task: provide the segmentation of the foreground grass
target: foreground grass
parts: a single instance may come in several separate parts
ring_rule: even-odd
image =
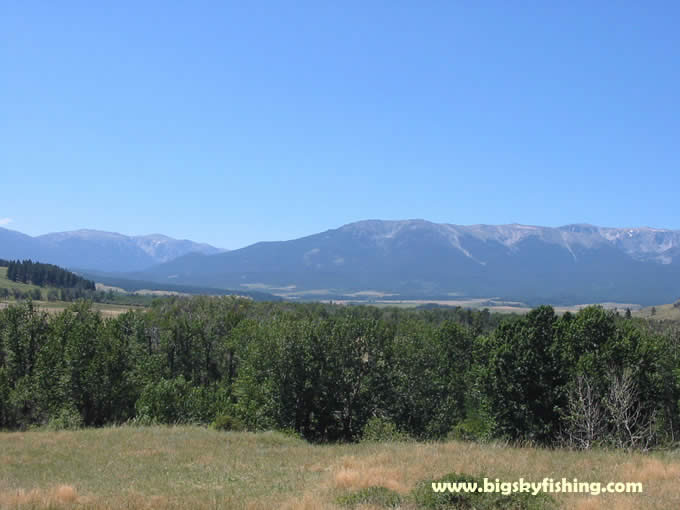
[[[438,443],[393,443],[337,445],[314,445],[277,433],[239,433],[221,432],[199,427],[120,427],[74,431],[40,431],[0,433],[0,508],[39,509],[142,509],[146,508],[177,509],[338,509],[337,500],[359,489],[378,486],[388,488],[405,497],[400,508],[413,509],[407,494],[422,480],[436,478],[453,471],[513,481],[521,477],[535,482],[550,477],[605,482],[643,482],[644,493],[592,496],[581,494],[554,495],[561,507],[585,510],[650,508],[655,509],[680,508],[680,452],[668,452],[650,455],[597,451],[587,453],[456,442]]]

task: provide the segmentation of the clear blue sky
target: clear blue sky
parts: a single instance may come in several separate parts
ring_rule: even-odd
[[[654,226],[680,229],[680,6],[679,2],[504,1],[491,2],[417,1],[305,2],[104,2],[5,1],[0,20],[0,224],[33,235],[82,227],[136,234],[158,232],[234,249],[257,241],[295,238],[361,219],[424,219],[461,224],[514,222],[554,226],[582,221],[607,226]]]

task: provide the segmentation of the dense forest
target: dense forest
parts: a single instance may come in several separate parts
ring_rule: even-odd
[[[195,297],[157,299],[149,309],[105,319],[83,300],[60,313],[48,316],[28,301],[0,310],[0,428],[13,429],[42,425],[61,427],[94,426],[131,421],[137,423],[211,423],[222,428],[271,429],[289,430],[312,441],[348,441],[384,435],[429,439],[450,437],[481,440],[499,438],[551,446],[647,448],[674,443],[680,432],[680,333],[669,326],[653,330],[645,322],[593,307],[559,317],[550,306],[542,306],[521,317],[458,309],[407,310],[395,308],[349,307],[318,304],[268,303],[230,297]]]
[[[0,267],[7,267],[7,278],[12,281],[35,285],[40,287],[47,286],[68,289],[91,290],[95,290],[95,283],[77,275],[56,265],[34,262],[30,260],[16,261],[10,261],[0,260]]]

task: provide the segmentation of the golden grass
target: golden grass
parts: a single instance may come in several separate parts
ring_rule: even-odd
[[[22,489],[0,493],[0,506],[4,507],[33,505],[31,506],[53,506],[62,504],[73,504],[78,502],[78,493],[76,489],[69,485],[61,485],[48,489],[33,489],[29,491]]]
[[[387,487],[401,494],[408,501],[408,494],[421,480],[435,478],[454,471],[511,481],[522,477],[530,481],[539,481],[546,477],[605,482],[642,482],[644,494],[570,494],[554,495],[562,508],[588,510],[668,509],[680,507],[680,454],[676,452],[649,454],[598,451],[576,452],[457,442],[314,445],[276,433],[227,433],[189,426],[183,427],[119,427],[55,432],[37,431],[0,434],[0,508],[18,509],[200,509],[269,510],[279,508],[291,510],[337,510],[336,497],[349,491],[374,486]],[[409,502],[401,508],[415,509]]]
[[[657,320],[680,320],[680,306],[677,307],[673,304],[663,304],[652,307],[646,307],[639,310],[633,310],[632,315],[635,317]],[[654,309],[654,314],[652,313],[652,309]]]

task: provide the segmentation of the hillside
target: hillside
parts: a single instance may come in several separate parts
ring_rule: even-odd
[[[580,225],[555,228],[518,225],[481,225],[465,226],[432,223],[423,220],[393,221],[372,220],[353,223],[336,229],[290,241],[264,242],[217,255],[190,254],[135,275],[139,278],[184,284],[256,289],[283,295],[315,297],[370,291],[396,294],[398,298],[439,297],[498,298],[536,304],[547,302],[562,305],[595,302],[636,303],[646,305],[675,301],[680,294],[680,231],[645,228],[619,229]]]
[[[57,298],[61,296],[59,287],[45,286],[41,287],[36,285],[12,281],[7,276],[7,267],[0,266],[0,308],[6,307],[8,303],[16,301],[14,290],[20,291],[22,299],[30,296],[39,309],[52,313],[60,312],[69,306],[73,304],[72,300],[64,301]],[[105,297],[104,293],[89,292],[85,297],[97,301],[92,306],[106,317],[114,317],[130,310],[147,306],[151,303],[153,296],[114,293]],[[4,297],[4,289],[10,292]],[[76,298],[73,295],[70,299]]]
[[[16,289],[24,293],[35,291],[40,291],[42,296],[45,296],[46,289],[43,289],[35,285],[12,281],[7,278],[8,267],[0,267],[0,289],[7,289],[11,290]]]
[[[637,317],[641,317],[649,319],[662,320],[667,320],[680,321],[680,301],[676,301],[675,303],[658,305],[647,307],[637,311],[632,312],[633,316]]]

